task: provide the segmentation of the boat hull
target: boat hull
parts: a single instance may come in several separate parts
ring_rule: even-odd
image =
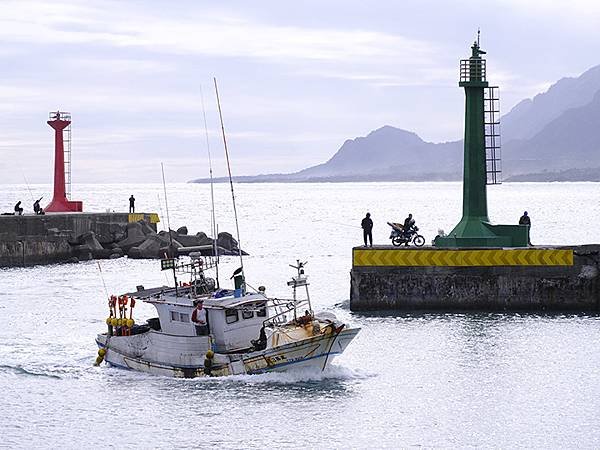
[[[179,337],[176,343],[166,344],[175,337],[151,331],[142,335],[109,338],[105,335],[99,335],[96,341],[99,347],[106,349],[105,360],[108,364],[119,367],[158,375],[185,378],[192,378],[206,375],[204,368],[205,353],[210,347],[210,339],[202,336],[192,337]],[[259,351],[247,353],[215,354],[210,372],[210,376],[220,376],[303,370],[324,370],[330,365],[334,358],[342,353],[360,330],[359,328],[346,328],[337,333],[316,336]],[[165,353],[170,348],[169,355]],[[156,349],[162,349],[162,353]]]

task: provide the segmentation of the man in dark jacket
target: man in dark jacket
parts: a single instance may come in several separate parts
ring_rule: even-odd
[[[531,242],[529,236],[531,225],[531,221],[527,211],[525,211],[519,220],[519,225],[525,225],[529,227],[528,234],[528,244],[531,245]]]
[[[36,200],[33,205],[33,209],[35,214],[38,215],[43,214],[43,210],[40,205],[40,201],[41,201],[43,197],[40,197],[42,198]]]
[[[129,199],[129,213],[135,213],[135,199],[133,195],[131,195]]]
[[[405,235],[408,235],[408,233],[414,224],[415,222],[413,218],[411,213],[409,213],[407,218],[405,220],[403,226],[403,231]]]
[[[14,208],[15,214],[18,215],[22,215],[23,211],[23,209],[21,206],[21,201],[19,201],[15,204]]]
[[[369,241],[371,248],[372,246],[372,234],[373,222],[370,217],[370,213],[366,212],[366,217],[362,219],[361,226],[363,230],[364,245],[367,246],[367,241]]]

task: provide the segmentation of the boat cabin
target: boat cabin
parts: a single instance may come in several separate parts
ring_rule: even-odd
[[[252,346],[251,341],[258,338],[261,328],[268,317],[267,308],[267,300],[263,294],[249,294],[239,297],[229,295],[217,298],[209,294],[194,298],[187,295],[176,294],[170,290],[154,297],[142,299],[153,305],[158,313],[161,333],[180,336],[196,336],[195,324],[191,320],[194,307],[193,301],[201,297],[204,301],[203,306],[206,310],[209,333],[212,338],[214,350],[221,353],[244,350]]]

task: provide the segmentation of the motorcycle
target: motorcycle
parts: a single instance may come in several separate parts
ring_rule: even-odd
[[[410,227],[406,234],[401,224],[393,223],[388,222],[392,230],[390,237],[394,246],[400,246],[403,244],[408,245],[412,242],[415,246],[419,247],[423,246],[425,242],[425,238],[422,235],[418,234],[418,227],[414,225]]]

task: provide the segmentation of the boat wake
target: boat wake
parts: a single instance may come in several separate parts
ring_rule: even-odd
[[[11,373],[18,375],[32,376],[37,377],[45,377],[55,379],[61,379],[61,377],[55,374],[45,372],[41,370],[27,369],[21,366],[0,365],[0,372]]]
[[[361,380],[369,378],[375,375],[359,369],[351,369],[343,366],[331,365],[324,371],[317,369],[307,369],[284,372],[271,372],[262,374],[248,375],[234,375],[223,378],[223,381],[247,384],[294,384],[311,382],[334,381],[344,381]],[[215,379],[206,379],[210,381]]]
[[[334,307],[342,309],[350,311],[350,299],[345,299],[347,300],[344,300],[335,304]]]

